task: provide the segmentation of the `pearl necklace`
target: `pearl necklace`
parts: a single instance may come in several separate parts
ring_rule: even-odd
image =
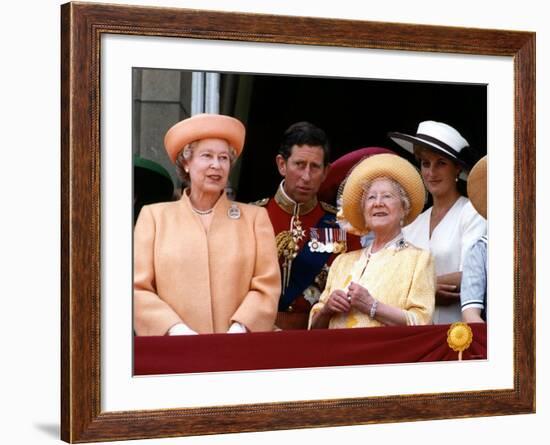
[[[396,250],[399,250],[406,246],[403,244],[405,243],[404,238],[401,231],[397,236],[388,242],[380,249],[376,252],[372,252],[373,242],[369,245],[365,252],[366,260],[364,266],[360,275],[359,276],[358,281],[363,276],[369,263],[372,256],[381,251],[388,248],[393,244],[395,244]]]
[[[202,216],[207,215],[213,212],[213,208],[211,208],[207,210],[201,210],[194,208],[196,207],[191,206],[192,210],[197,214]]]

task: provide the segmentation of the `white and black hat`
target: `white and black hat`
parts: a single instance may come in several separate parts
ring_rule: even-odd
[[[430,121],[424,121],[419,124],[416,135],[412,136],[407,134],[396,132],[391,132],[387,134],[392,140],[409,152],[414,154],[414,146],[418,145],[441,154],[467,169],[471,168],[460,153],[469,146],[468,141],[454,128],[442,122]]]

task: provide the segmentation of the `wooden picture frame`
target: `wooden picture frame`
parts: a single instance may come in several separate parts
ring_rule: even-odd
[[[69,443],[331,426],[479,416],[531,413],[535,410],[535,50],[535,33],[525,32],[459,28],[342,20],[96,4],[67,3],[61,6],[62,45],[61,130],[62,159],[61,198],[62,207],[61,282],[62,373],[61,380],[61,438]],[[100,183],[100,78],[101,38],[102,34],[114,34],[308,45],[502,56],[513,57],[514,69],[514,278],[513,389],[340,399],[140,411],[101,412],[100,247]]]

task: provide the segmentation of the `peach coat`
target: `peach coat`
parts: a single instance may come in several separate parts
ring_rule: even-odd
[[[198,215],[193,212],[188,196],[185,192],[179,201],[155,204],[143,207],[136,223],[134,237],[134,329],[137,335],[165,335],[173,325],[182,322],[198,333],[225,333],[233,321],[242,323],[251,331],[268,331],[273,329],[280,293],[280,276],[274,232],[265,209],[257,206],[230,202],[224,193],[217,202],[208,233],[204,229]],[[232,204],[238,207],[241,215],[231,219],[228,212]]]

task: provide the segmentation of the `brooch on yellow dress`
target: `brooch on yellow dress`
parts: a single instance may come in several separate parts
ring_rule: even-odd
[[[409,247],[409,243],[403,238],[401,238],[396,242],[395,247],[395,251],[400,251]]]

